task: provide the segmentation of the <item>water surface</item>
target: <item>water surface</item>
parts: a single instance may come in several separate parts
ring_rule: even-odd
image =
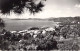
[[[44,20],[45,21],[41,20],[4,20],[6,24],[6,25],[5,29],[8,30],[12,30],[10,31],[18,30],[16,31],[27,29],[31,27],[41,27],[45,26],[54,27],[56,23],[52,21],[48,21]]]

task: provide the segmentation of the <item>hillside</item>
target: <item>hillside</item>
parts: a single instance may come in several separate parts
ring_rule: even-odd
[[[73,17],[65,17],[53,18],[48,18],[49,21],[59,22],[63,22],[70,21],[70,22],[75,21],[80,21],[80,16],[77,16]]]

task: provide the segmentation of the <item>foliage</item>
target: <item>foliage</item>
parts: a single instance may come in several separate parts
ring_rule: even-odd
[[[29,28],[29,30],[39,30],[39,28],[37,27],[31,27],[33,28]]]
[[[40,11],[42,11],[42,7],[44,7],[43,1],[44,1],[46,0],[41,0],[40,2],[36,4],[37,1],[40,1],[38,0],[0,0],[0,7],[1,13],[5,14],[8,13],[12,12],[12,11],[16,13],[20,13],[19,14],[23,12],[24,8],[25,8],[31,12],[29,13],[36,13]]]
[[[5,21],[4,23],[3,19],[0,18],[0,27],[3,28],[5,27]]]
[[[54,40],[52,36],[50,39],[41,40],[39,43],[40,43],[37,48],[37,50],[51,50],[58,49],[57,45],[57,41],[55,39]]]
[[[65,38],[70,38],[68,37],[73,35],[73,37],[76,36],[80,36],[79,32],[80,34],[80,27],[79,29],[77,25],[65,25],[67,26],[63,26],[60,30],[60,33],[59,34],[63,36]]]

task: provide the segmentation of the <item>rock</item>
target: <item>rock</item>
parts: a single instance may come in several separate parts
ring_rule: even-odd
[[[62,36],[60,36],[60,41],[64,40],[64,37]]]
[[[37,36],[38,35],[33,35],[33,38],[36,38]]]
[[[42,33],[43,35],[46,34],[46,30],[43,30]]]
[[[17,33],[17,31],[9,31],[12,33]]]
[[[54,31],[55,29],[51,27],[50,27],[44,30],[48,31]]]

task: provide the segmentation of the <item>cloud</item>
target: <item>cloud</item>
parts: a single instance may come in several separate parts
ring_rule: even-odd
[[[76,8],[80,8],[80,4],[76,4],[75,6]]]

